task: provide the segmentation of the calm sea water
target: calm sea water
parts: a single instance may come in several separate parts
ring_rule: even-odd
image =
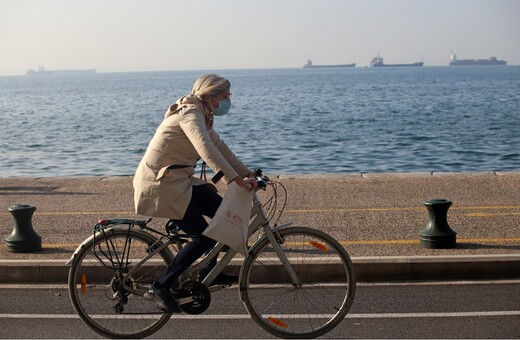
[[[232,82],[232,109],[228,115],[217,118],[216,127],[221,136],[249,167],[261,167],[270,173],[328,173],[520,171],[520,66],[500,67],[451,67],[394,68],[227,70],[217,72]],[[0,77],[0,177],[21,176],[79,176],[132,175],[167,107],[177,98],[190,92],[194,79],[208,71],[184,72],[118,73],[100,73],[87,76],[34,76]]]

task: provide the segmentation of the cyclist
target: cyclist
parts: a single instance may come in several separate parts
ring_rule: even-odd
[[[204,217],[213,217],[222,200],[213,185],[194,176],[195,165],[202,158],[216,174],[221,172],[226,183],[236,182],[240,186],[254,190],[257,184],[254,178],[255,173],[251,171],[238,159],[213,128],[214,117],[228,113],[231,104],[230,81],[216,74],[209,74],[198,78],[194,84],[190,95],[180,98],[166,111],[164,119],[155,133],[136,171],[133,183],[136,214],[172,219],[191,239],[177,255],[160,279],[153,283],[145,296],[155,301],[159,308],[167,312],[181,312],[180,308],[171,295],[171,289],[179,275],[200,257],[214,246],[216,241],[202,235],[208,224]],[[227,283],[236,282],[237,278],[230,275],[220,274],[213,283]],[[216,263],[216,259],[204,271],[206,275]]]

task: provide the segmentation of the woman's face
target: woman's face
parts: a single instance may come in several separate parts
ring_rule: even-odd
[[[218,101],[224,100],[222,99],[227,99],[231,97],[231,93],[229,87],[227,90],[220,94],[214,97]]]
[[[228,99],[231,97],[231,93],[229,87],[227,90],[215,96],[209,96],[209,100],[210,104],[213,109],[218,107],[221,100]]]

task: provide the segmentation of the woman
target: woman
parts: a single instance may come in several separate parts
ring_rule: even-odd
[[[222,200],[212,185],[194,176],[195,164],[202,158],[212,169],[215,173],[222,172],[226,183],[236,182],[239,186],[253,190],[257,186],[253,173],[237,158],[213,128],[214,116],[226,114],[230,107],[230,81],[215,74],[208,74],[197,79],[190,95],[179,99],[168,109],[162,122],[151,141],[137,169],[133,180],[135,208],[138,214],[171,219],[187,234],[193,239],[178,254],[159,281],[153,283],[146,296],[156,302],[159,308],[167,312],[182,312],[172,297],[170,291],[179,275],[202,255],[215,245],[215,241],[201,234],[208,225],[203,216],[213,217]]]

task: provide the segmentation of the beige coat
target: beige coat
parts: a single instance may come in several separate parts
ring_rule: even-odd
[[[214,172],[222,171],[224,175],[224,180],[228,183],[238,176],[244,178],[249,174],[249,170],[233,153],[215,131],[212,127],[212,115],[208,113],[199,100],[191,95],[180,99],[166,111],[165,117],[151,141],[137,169],[133,180],[135,212],[142,215],[175,219],[182,219],[191,199],[193,185],[199,185],[208,183],[194,176],[195,166],[198,160],[202,158]],[[174,169],[167,169],[172,165],[188,165],[189,167]]]

